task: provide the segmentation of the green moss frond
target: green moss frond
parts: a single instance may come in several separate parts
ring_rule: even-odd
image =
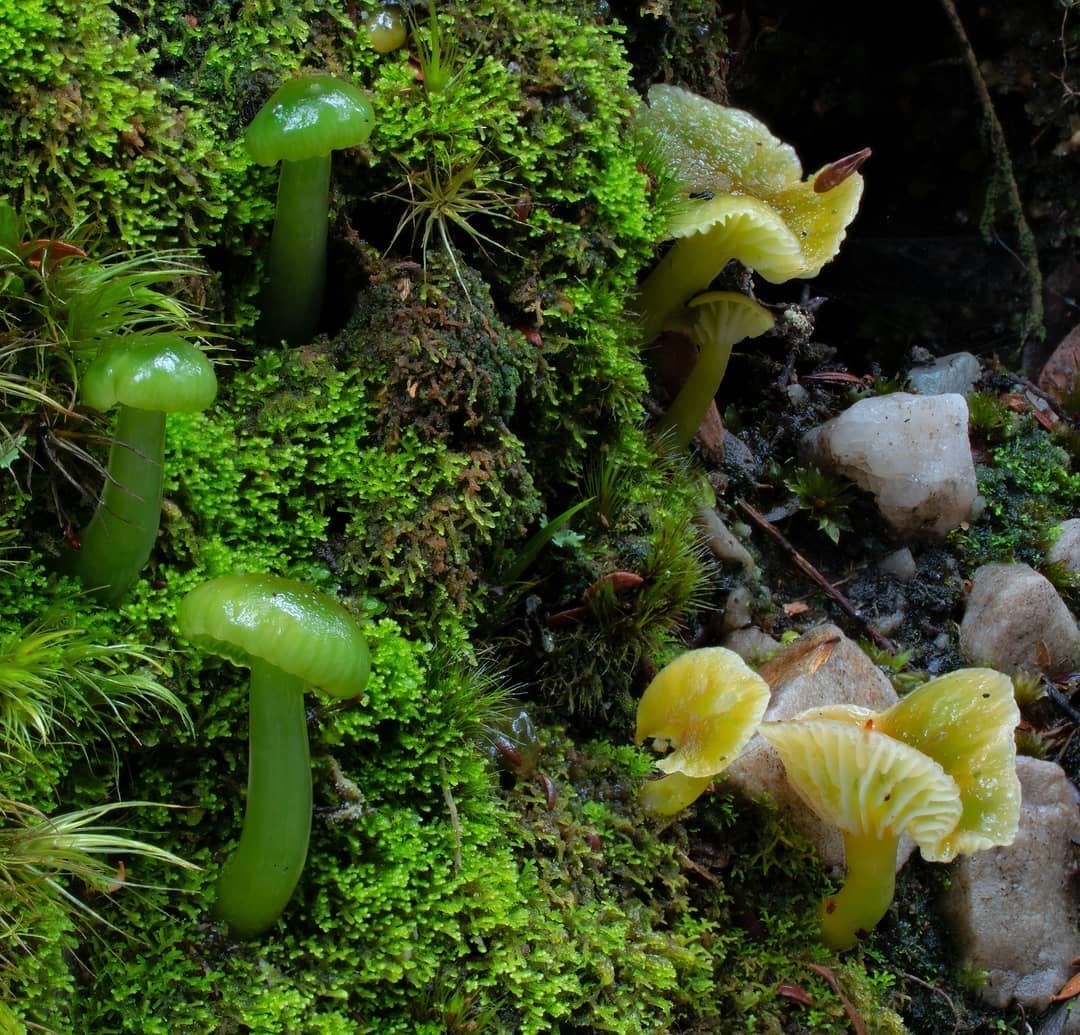
[[[135,713],[145,712],[162,721],[164,712],[172,712],[175,721],[191,725],[185,707],[174,692],[160,681],[167,673],[161,654],[131,642],[98,642],[95,633],[81,626],[75,599],[54,605],[48,613],[24,627],[0,632],[0,749],[19,756],[30,755],[37,747],[62,739],[72,743],[88,742],[84,727],[91,727],[110,745],[120,734],[130,734]]]

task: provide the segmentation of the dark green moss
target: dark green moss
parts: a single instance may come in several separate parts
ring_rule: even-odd
[[[986,502],[984,514],[968,529],[952,535],[951,540],[960,550],[966,565],[972,568],[984,563],[1009,561],[1039,565],[1053,525],[1075,514],[1080,495],[1080,475],[1073,471],[1070,455],[1030,417],[1019,422],[1014,433],[991,448],[987,462],[976,464],[979,490]]]

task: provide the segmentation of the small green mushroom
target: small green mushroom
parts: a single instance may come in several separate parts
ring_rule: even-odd
[[[281,163],[275,222],[271,243],[268,280],[263,298],[259,332],[265,337],[295,345],[307,343],[316,330],[321,309],[325,277],[331,159],[332,151],[364,144],[373,129],[374,117],[370,103],[356,87],[329,74],[315,74],[291,80],[278,88],[251,122],[244,137],[249,156],[262,165]]]
[[[212,404],[218,384],[211,363],[200,348],[179,336],[163,333],[120,338],[105,346],[80,378],[80,401],[101,412],[119,406],[101,499],[93,517],[79,537],[80,548],[66,558],[67,566],[105,604],[115,604],[134,583],[152,551],[160,521],[166,418],[167,413],[199,411]]]
[[[304,698],[306,687],[318,687],[334,698],[351,698],[363,692],[369,675],[369,654],[366,640],[346,610],[337,601],[301,583],[274,575],[224,575],[197,586],[180,603],[178,617],[181,632],[196,646],[250,669],[249,767],[245,813],[239,844],[218,877],[216,911],[236,936],[254,937],[272,926],[286,906],[300,878],[306,860],[312,817],[312,782]]]
[[[669,408],[656,427],[660,433],[669,433],[678,447],[687,448],[705,417],[707,410],[722,382],[734,345],[746,339],[760,336],[773,328],[773,316],[757,302],[739,292],[706,292],[690,300],[681,319],[667,327],[683,332],[698,345],[698,354],[695,364]]]

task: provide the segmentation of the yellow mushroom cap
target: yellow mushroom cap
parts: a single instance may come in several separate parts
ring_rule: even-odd
[[[782,759],[790,784],[820,818],[857,838],[898,838],[906,831],[926,854],[934,855],[960,819],[962,809],[957,782],[937,763],[915,748],[875,730],[841,719],[800,719],[764,723],[758,732],[774,747]]]
[[[855,172],[824,193],[816,191],[817,174],[808,180],[768,196],[768,202],[781,216],[786,225],[800,242],[803,269],[793,276],[804,279],[816,276],[825,264],[835,258],[846,235],[846,229],[857,213],[863,192],[864,182],[861,175]],[[759,271],[766,279],[770,279],[764,271]]]
[[[709,778],[725,769],[754,734],[764,714],[769,698],[769,686],[733,651],[719,646],[688,651],[664,667],[647,687],[638,705],[635,744],[651,739],[659,750],[673,749],[656,763],[662,771],[697,778]]]
[[[875,718],[874,728],[915,748],[934,759],[953,778],[959,787],[963,811],[961,820],[933,855],[922,854],[932,861],[948,861],[960,854],[1012,843],[1018,828],[1022,792],[1016,770],[1015,729],[1021,719],[1009,677],[989,668],[961,669],[925,683]]]
[[[668,227],[669,236],[678,239],[700,234],[705,235],[698,243],[713,253],[712,262],[702,267],[703,271],[696,279],[703,282],[697,290],[703,290],[733,257],[774,284],[800,275],[805,266],[800,239],[787,225],[782,215],[765,201],[748,195],[726,194],[702,200],[690,200],[675,208]]]
[[[641,287],[637,305],[642,316],[643,340],[652,341],[689,300],[707,289],[728,262],[734,259],[755,270],[771,283],[779,283],[801,275],[804,265],[799,239],[787,227],[780,215],[760,200],[746,195],[722,195],[708,200],[687,201],[674,215],[668,229],[671,236],[680,238],[666,253]]]

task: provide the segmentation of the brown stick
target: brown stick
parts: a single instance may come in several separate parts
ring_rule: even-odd
[[[766,532],[787,551],[798,568],[817,585],[851,618],[861,626],[867,636],[880,648],[891,653],[896,653],[896,646],[871,623],[864,618],[844,595],[831,584],[812,563],[800,554],[773,523],[746,501],[739,499],[735,502],[753,521],[759,527]]]
[[[1018,240],[1018,258],[1027,275],[1029,283],[1029,311],[1026,318],[1025,333],[1034,335],[1041,340],[1045,335],[1043,303],[1043,282],[1034,235],[1027,221],[1005,134],[975,53],[953,0],[940,0],[941,6],[957,38],[983,114],[985,128],[998,184],[990,183],[991,193],[1004,194],[1008,214],[1012,217]]]

